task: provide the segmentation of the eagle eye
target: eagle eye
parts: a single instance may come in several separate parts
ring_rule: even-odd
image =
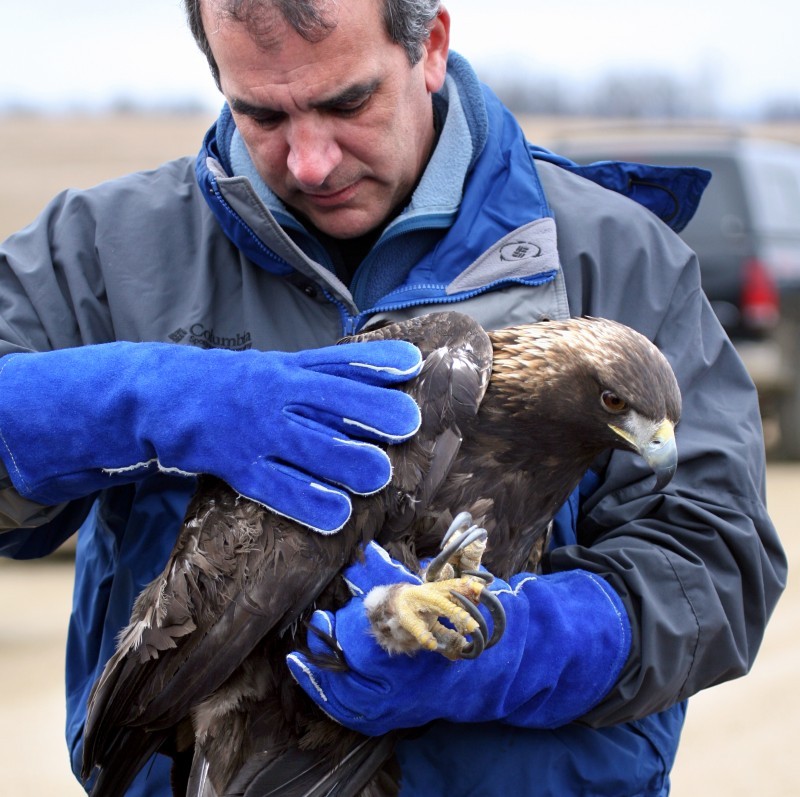
[[[601,397],[602,404],[606,410],[614,414],[618,414],[624,412],[628,407],[628,403],[611,391],[606,390],[602,392]]]

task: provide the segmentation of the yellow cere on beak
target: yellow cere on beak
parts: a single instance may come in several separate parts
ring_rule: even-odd
[[[633,434],[628,430],[609,424],[610,428],[630,445],[633,449],[639,453],[656,475],[655,489],[659,490],[668,484],[676,471],[678,458],[677,448],[674,433],[674,424],[665,418],[653,431],[653,424],[648,423],[645,428],[638,429],[639,434]]]

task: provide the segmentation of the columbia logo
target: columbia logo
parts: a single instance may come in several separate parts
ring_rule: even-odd
[[[232,350],[246,350],[252,347],[251,333],[247,331],[241,331],[223,334],[201,323],[194,323],[187,329],[180,327],[167,336],[174,343],[184,343],[206,349],[215,348],[222,348]]]
[[[189,333],[184,328],[179,328],[168,336],[173,342],[178,343],[182,341]]]
[[[500,251],[500,256],[503,261],[518,261],[534,257],[538,257],[541,253],[541,248],[535,244],[523,241],[514,241],[503,246]]]

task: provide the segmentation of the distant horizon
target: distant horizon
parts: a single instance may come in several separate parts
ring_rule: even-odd
[[[548,91],[551,106],[556,98],[570,113],[586,107],[589,99],[620,79],[649,78],[674,85],[676,97],[695,93],[700,110],[724,119],[757,118],[778,113],[800,116],[800,57],[795,39],[800,26],[800,8],[794,0],[760,0],[756,14],[739,14],[724,0],[673,0],[668,9],[634,0],[563,0],[557,4],[532,4],[527,0],[505,0],[491,5],[482,0],[443,0],[452,17],[451,48],[467,57],[488,82],[522,80],[537,97]],[[4,44],[0,54],[0,111],[104,112],[119,105],[140,108],[196,107],[213,111],[223,105],[204,58],[191,38],[179,0],[142,0],[132,5],[110,5],[102,0],[73,0],[65,15],[60,0],[40,0],[35,4],[19,4],[4,20]]]
[[[65,98],[57,102],[22,101],[0,96],[0,118],[11,116],[36,116],[47,117],[70,116],[134,115],[215,116],[225,103],[221,94],[216,104],[203,97],[143,97],[121,94],[91,101]],[[736,124],[747,123],[800,122],[800,97],[796,102],[788,101],[764,107],[729,109],[711,106],[683,113],[625,113],[611,114],[579,105],[561,110],[548,107],[515,107],[513,101],[506,103],[515,114],[558,117],[566,119],[586,118],[607,119],[619,118],[638,119],[644,122],[662,119]],[[487,79],[488,84],[497,90],[496,83]]]

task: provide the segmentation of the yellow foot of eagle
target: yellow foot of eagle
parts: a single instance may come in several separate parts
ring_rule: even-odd
[[[436,651],[452,660],[475,658],[501,638],[505,628],[505,615],[499,600],[485,587],[494,579],[487,571],[478,571],[487,540],[487,532],[472,523],[471,514],[464,512],[456,517],[443,538],[441,552],[428,566],[423,574],[426,583],[418,585],[402,583],[373,588],[365,600],[365,607],[378,643],[390,653],[413,653],[420,649]],[[493,621],[493,629],[490,637],[487,622],[477,607],[481,603],[486,606]]]

